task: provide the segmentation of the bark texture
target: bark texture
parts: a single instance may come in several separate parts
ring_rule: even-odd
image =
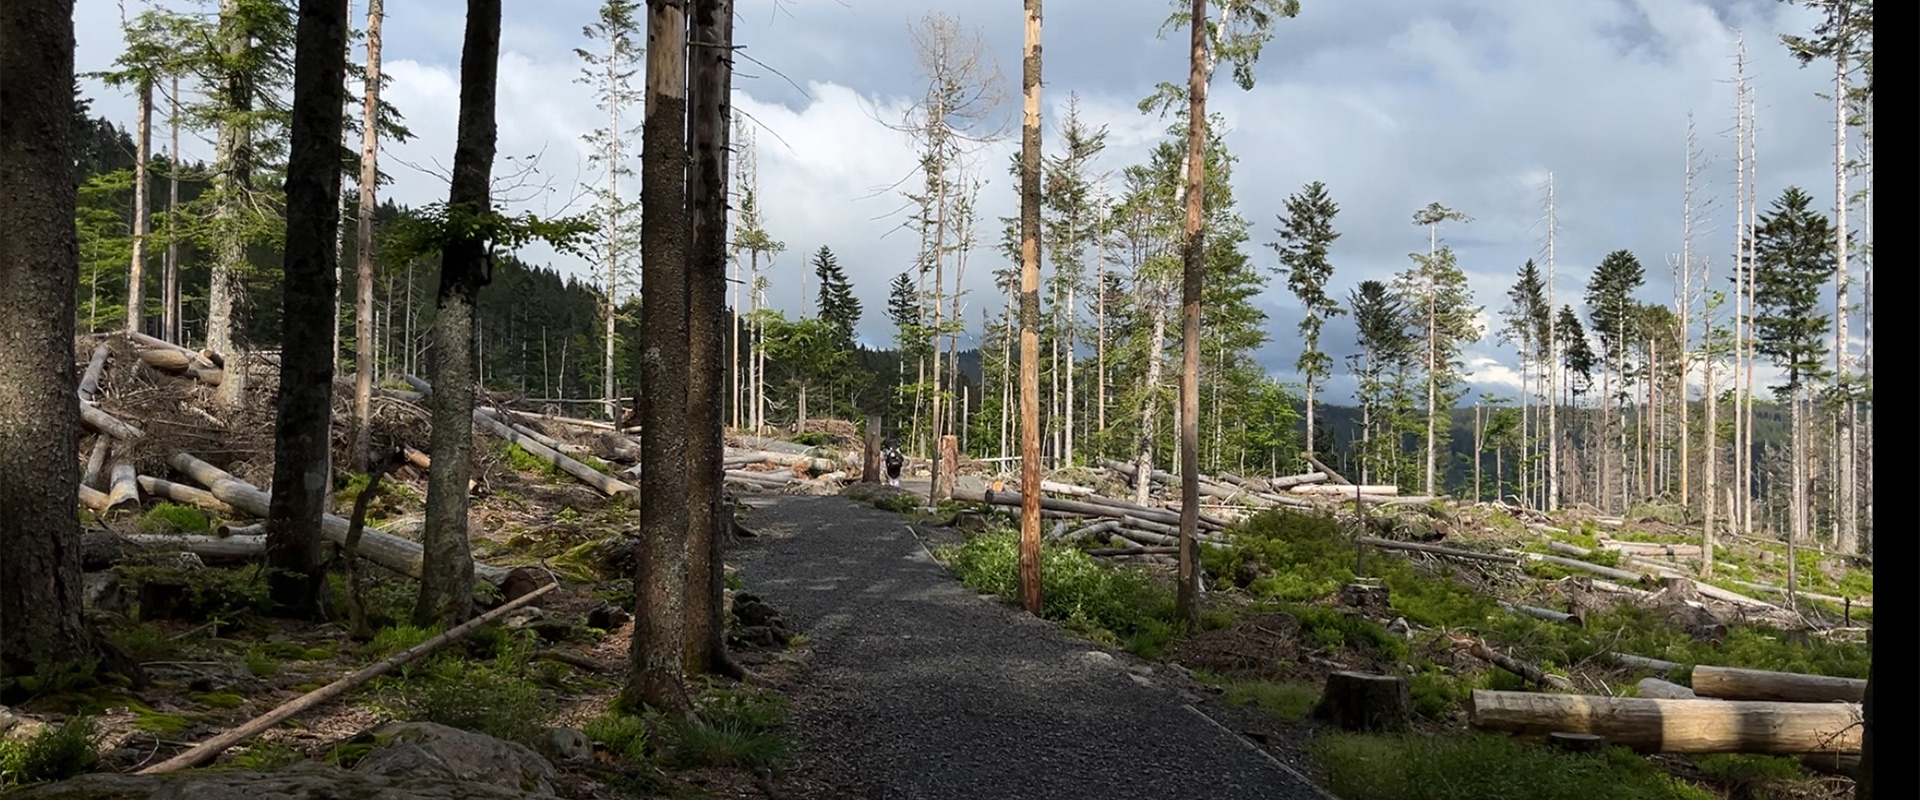
[[[691,706],[684,684],[687,579],[688,479],[688,312],[686,182],[686,29],[684,9],[678,0],[648,0],[646,90],[641,179],[642,314],[643,338],[640,368],[643,391],[637,398],[642,425],[642,497],[636,579],[637,596],[628,679],[621,698],[630,707],[646,706],[674,712],[688,712]]]
[[[374,215],[377,205],[378,132],[376,119],[381,79],[381,36],[384,0],[369,0],[366,40],[366,84],[362,114],[363,133],[356,233],[357,265],[355,288],[355,374],[353,459],[357,469],[364,472],[371,468],[370,413],[374,366],[373,284],[374,280]]]
[[[282,362],[276,409],[274,476],[266,527],[270,596],[282,613],[308,617],[320,612],[325,573],[322,564],[321,519],[329,488],[331,395],[334,367],[332,352],[335,307],[338,218],[335,210],[340,194],[339,141],[342,134],[347,26],[347,0],[301,0],[298,9],[293,108],[287,182],[287,226],[284,271]]]
[[[1180,615],[1198,629],[1198,553],[1194,539],[1198,523],[1199,498],[1198,433],[1201,312],[1204,269],[1204,231],[1202,225],[1204,181],[1204,138],[1206,105],[1206,0],[1194,0],[1190,25],[1191,45],[1189,88],[1188,163],[1182,291],[1183,363],[1179,402],[1179,456],[1181,476],[1181,516],[1177,603]]]
[[[474,570],[468,538],[468,481],[471,471],[473,388],[472,330],[474,302],[487,276],[488,242],[468,236],[444,242],[434,337],[431,454],[426,526],[423,532],[424,561],[420,595],[414,614],[416,625],[453,627],[471,615]],[[461,67],[460,112],[448,206],[450,216],[490,214],[490,179],[497,138],[495,107],[501,22],[501,0],[469,0]]]
[[[1019,562],[1021,600],[1027,612],[1038,615],[1042,608],[1040,563],[1041,485],[1039,410],[1039,315],[1041,168],[1040,112],[1042,0],[1025,0],[1025,56],[1023,66],[1024,101],[1021,164],[1021,192],[1020,367],[1021,500]]]
[[[81,619],[80,531],[73,504],[79,488],[79,413],[72,353],[78,269],[75,168],[73,0],[8,0],[0,6],[0,232],[0,314],[7,320],[0,328],[0,509],[0,638],[0,674],[32,674],[37,667],[67,664],[85,655],[89,646]]]
[[[252,109],[254,78],[244,70],[232,69],[223,74],[218,88],[226,115],[219,125],[216,144],[217,167],[214,189],[218,199],[214,212],[214,224],[218,234],[210,267],[206,347],[232,363],[236,374],[245,371],[233,350],[233,309],[242,271],[247,267],[246,243],[240,231],[246,198],[251,186],[254,153],[250,132],[237,118]],[[243,59],[249,47],[249,34],[237,0],[221,0],[219,29],[220,45],[228,58]],[[238,400],[238,388],[220,394],[224,400]]]
[[[726,301],[728,256],[727,193],[733,0],[695,0],[690,27],[690,135],[694,161],[688,196],[692,212],[689,269],[689,312],[688,429],[692,440],[688,446],[688,538],[686,639],[688,670],[697,673],[741,674],[726,650],[724,610],[724,553],[726,509],[724,504],[723,373],[728,310]]]
[[[132,252],[129,267],[126,327],[131,332],[143,332],[144,290],[144,271],[148,230],[151,211],[149,169],[151,161],[151,128],[153,101],[152,77],[141,77],[138,82],[138,97],[136,135],[136,159],[134,181],[134,214],[132,236]]]

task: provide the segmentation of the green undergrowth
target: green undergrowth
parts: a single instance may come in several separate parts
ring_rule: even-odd
[[[477,629],[456,646],[450,646],[399,668],[396,672],[375,680],[368,688],[375,704],[399,719],[437,723],[478,732],[508,741],[531,745],[559,688],[566,686],[564,666],[532,659],[537,637],[529,631],[513,631],[494,625]],[[402,625],[379,630],[361,654],[369,660],[383,658],[419,644],[438,632]]]
[[[1313,686],[1300,683],[1228,679],[1213,681],[1222,688],[1221,701],[1229,705],[1238,707],[1253,706],[1283,719],[1298,721],[1305,719],[1320,699],[1320,690]]]
[[[149,533],[167,533],[202,534],[212,530],[213,524],[208,515],[201,509],[191,506],[162,501],[146,511],[141,517],[139,525],[142,530]]]
[[[90,718],[78,717],[58,726],[51,726],[23,740],[0,740],[0,789],[69,778],[91,771],[100,762],[95,743],[96,726]]]
[[[785,698],[774,691],[745,686],[707,683],[692,697],[697,721],[666,717],[649,709],[636,713],[617,708],[586,722],[582,731],[618,758],[633,765],[647,764],[675,769],[717,768],[766,769],[778,767],[790,751],[785,734],[788,710]]]
[[[1591,800],[1713,800],[1714,794],[1673,778],[1630,751],[1618,747],[1602,754],[1574,754],[1500,735],[1470,733],[1442,736],[1414,734],[1386,735],[1331,733],[1315,738],[1308,746],[1316,759],[1327,789],[1345,800]]]
[[[517,471],[553,478],[560,476],[561,472],[553,462],[534,454],[518,445],[510,442],[502,445],[502,456],[510,467]]]
[[[1156,575],[1142,569],[1104,564],[1072,546],[1043,542],[1041,551],[1042,617],[1059,622],[1071,630],[1103,644],[1120,646],[1146,657],[1159,657],[1181,628],[1176,612],[1173,587]],[[975,535],[961,545],[943,548],[939,554],[960,579],[970,587],[1018,602],[1018,533],[1010,529],[998,528]]]

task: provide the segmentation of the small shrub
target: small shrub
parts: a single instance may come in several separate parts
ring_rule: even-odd
[[[270,656],[262,645],[256,642],[249,645],[243,656],[243,662],[254,675],[262,677],[271,677],[279,672],[280,660]]]
[[[1171,588],[1147,571],[1103,564],[1071,546],[1042,543],[1042,618],[1069,623],[1081,631],[1104,630],[1139,654],[1157,655],[1180,627],[1175,621],[1174,595]],[[962,545],[942,551],[952,570],[969,586],[1014,601],[1018,596],[1018,535],[1011,530],[999,529],[975,536]]]
[[[304,754],[292,746],[283,742],[271,741],[255,741],[247,746],[246,750],[233,758],[231,765],[236,769],[267,772],[279,770],[306,759]]]
[[[1754,790],[1773,783],[1795,780],[1806,777],[1806,772],[1795,759],[1775,756],[1731,754],[1697,755],[1693,760],[1702,774],[1720,784],[1746,789],[1749,794],[1759,795]]]
[[[58,727],[48,727],[25,741],[0,741],[0,788],[65,779],[89,772],[99,763],[99,757],[94,742],[96,728],[91,718],[75,718]]]
[[[810,431],[797,434],[791,438],[794,443],[813,447],[829,445],[834,442],[834,437],[829,433],[818,431]]]
[[[666,752],[666,761],[671,766],[682,768],[699,768],[704,767],[766,769],[775,766],[786,756],[787,748],[784,740],[772,734],[755,731],[751,727],[732,721],[708,722],[676,722],[667,727],[669,742]]]
[[[1582,800],[1599,797],[1611,800],[1710,800],[1710,794],[1672,778],[1622,747],[1600,755],[1566,753],[1502,736],[1472,733],[1432,737],[1417,734],[1383,735],[1332,733],[1316,738],[1308,746],[1322,770],[1326,787],[1344,800]]]
[[[206,513],[199,508],[163,501],[147,511],[141,518],[140,527],[145,531],[155,533],[203,533],[212,529],[211,522]]]
[[[1303,635],[1307,642],[1324,649],[1337,650],[1350,647],[1377,653],[1395,661],[1403,661],[1410,655],[1406,641],[1389,633],[1380,625],[1364,618],[1349,615],[1335,609],[1313,606],[1288,607],[1287,612],[1299,621]]]
[[[553,462],[536,455],[513,443],[506,443],[504,447],[504,456],[509,466],[515,470],[548,477],[556,477],[560,472]]]
[[[585,722],[582,730],[590,739],[602,745],[621,758],[634,763],[640,763],[647,759],[649,738],[647,723],[640,716],[611,712]]]
[[[132,624],[111,629],[107,635],[109,640],[135,661],[142,662],[174,660],[183,650],[182,645],[168,632],[149,624]]]
[[[237,708],[245,704],[245,698],[240,695],[232,693],[202,693],[192,695],[192,699],[198,703],[216,708],[229,709]]]

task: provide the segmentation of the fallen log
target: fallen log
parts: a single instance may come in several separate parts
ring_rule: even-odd
[[[1090,488],[1051,481],[1041,481],[1041,490],[1046,493],[1061,494],[1077,497],[1086,497],[1094,494],[1094,490]]]
[[[192,553],[203,558],[225,560],[245,560],[264,556],[266,552],[265,536],[245,536],[231,537],[176,534],[123,534],[119,537],[128,544],[148,548],[177,550]]]
[[[83,373],[78,385],[78,392],[81,399],[90,402],[94,400],[98,390],[98,382],[110,351],[108,343],[103,340],[95,347],[90,356],[89,362]]]
[[[430,398],[433,394],[433,390],[430,384],[426,381],[416,376],[409,374],[403,374],[402,379],[416,391],[420,393],[424,398]]]
[[[1475,657],[1493,664],[1536,685],[1546,686],[1564,691],[1574,691],[1574,685],[1565,677],[1548,673],[1534,665],[1495,651],[1487,647],[1484,642],[1475,640],[1467,647],[1467,651]]]
[[[266,533],[264,522],[244,525],[221,524],[215,528],[215,535],[219,537],[263,537]]]
[[[1420,543],[1400,542],[1372,537],[1360,537],[1355,540],[1360,543],[1383,549],[1413,551],[1455,558],[1510,564],[1518,564],[1520,560],[1517,556],[1476,552]]]
[[[431,458],[426,454],[411,447],[404,447],[402,452],[404,457],[408,463],[422,471],[431,471]]]
[[[382,396],[414,403],[422,403],[426,398],[426,394],[409,390],[382,387],[375,391]]]
[[[1089,556],[1102,557],[1110,557],[1152,555],[1176,555],[1180,552],[1178,546],[1154,546],[1136,545],[1129,547],[1093,549],[1086,551]]]
[[[1799,590],[1797,594],[1799,597],[1841,605],[1849,604],[1860,607],[1871,608],[1872,604],[1871,598],[1848,598]],[[1783,595],[1787,593],[1786,589],[1782,587],[1736,580],[1729,580],[1726,582],[1749,589]]]
[[[1315,495],[1369,495],[1383,497],[1395,497],[1399,495],[1399,488],[1395,485],[1343,485],[1303,484],[1291,487],[1287,490],[1292,494]]]
[[[1699,699],[1698,695],[1690,688],[1653,677],[1647,677],[1641,679],[1636,685],[1637,696],[1641,698],[1656,699]]]
[[[617,428],[612,423],[563,416],[486,406],[481,406],[482,410],[502,416],[509,415],[536,419],[545,422],[551,422],[573,426],[611,432],[617,432]]]
[[[1131,527],[1124,526],[1114,529],[1114,535],[1141,545],[1178,547],[1180,539],[1175,535],[1154,532]],[[1223,547],[1228,546],[1215,540],[1200,539],[1198,543],[1212,547]]]
[[[1284,490],[1304,485],[1322,483],[1329,479],[1329,474],[1324,472],[1312,472],[1304,474],[1274,477],[1263,482],[1273,490]]]
[[[111,466],[108,494],[108,506],[114,508],[130,505],[137,505],[139,501],[139,492],[136,470],[130,462],[118,461]]]
[[[81,483],[78,487],[78,498],[80,505],[97,514],[105,514],[111,507],[111,503],[107,494]]]
[[[1469,709],[1473,728],[1514,734],[1543,736],[1556,732],[1590,733],[1607,737],[1611,742],[1645,752],[1680,753],[1740,753],[1774,755],[1800,755],[1812,753],[1858,753],[1861,739],[1861,707],[1856,704],[1625,698],[1480,690],[1473,690]]]
[[[789,467],[800,466],[810,473],[824,473],[838,470],[841,466],[833,460],[803,455],[766,451],[732,451],[727,454],[726,458],[743,458],[752,459],[745,463],[769,463]]]
[[[147,775],[164,773],[195,766],[303,711],[310,709],[433,651],[510,612],[526,605],[558,587],[558,583],[545,585],[430,639],[290,701],[227,732],[199,744],[168,760],[141,770],[138,774]]]
[[[190,455],[180,452],[169,459],[169,465],[208,487],[216,498],[247,514],[263,518],[268,514],[270,494]],[[358,548],[359,555],[376,564],[399,574],[418,580],[422,573],[423,553],[421,544],[369,527],[364,532]],[[349,526],[348,519],[325,513],[322,517],[322,532],[327,541],[343,545]],[[497,586],[510,574],[508,569],[476,562],[473,569],[476,578]]]
[[[1578,615],[1562,612],[1556,610],[1527,605],[1508,603],[1503,601],[1499,604],[1507,610],[1544,620],[1566,624],[1576,627],[1584,627],[1584,619]]]
[[[113,441],[112,437],[105,435],[96,435],[92,446],[87,464],[82,474],[81,481],[82,485],[95,486],[104,471]]]
[[[1332,482],[1343,485],[1352,485],[1351,481],[1315,458],[1311,453],[1303,452],[1299,456],[1318,471],[1325,474]]]
[[[486,413],[476,409],[472,416],[473,420],[493,435],[511,442],[609,496],[638,493],[638,488],[598,471],[516,431]]]
[[[1179,536],[1179,527],[1143,519],[1129,515],[1119,519],[1121,526],[1175,537]],[[1197,533],[1196,537],[1202,541],[1217,544],[1228,544],[1227,540],[1218,536],[1203,531]]]
[[[1600,540],[1601,549],[1612,550],[1634,556],[1662,556],[1675,559],[1697,559],[1701,557],[1702,551],[1699,545],[1651,543],[1610,540]]]
[[[1668,673],[1679,669],[1681,665],[1675,662],[1623,653],[1613,652],[1606,652],[1602,657],[1618,665],[1635,669],[1643,669],[1662,674]]]
[[[133,442],[144,438],[145,433],[138,428],[118,419],[90,403],[82,402],[80,406],[82,422],[91,430],[111,436],[124,442]]]
[[[171,482],[149,476],[141,475],[136,478],[141,490],[150,495],[159,497],[175,502],[192,505],[226,516],[232,516],[239,512],[233,506],[217,498],[210,492],[199,488]]]
[[[1585,571],[1615,580],[1637,583],[1644,583],[1648,577],[1638,573],[1564,557],[1518,551],[1508,551],[1527,559]],[[1590,551],[1575,548],[1553,541],[1548,546],[1555,551],[1567,552],[1564,547],[1583,555],[1590,555]]]
[[[1694,668],[1691,681],[1694,690],[1699,696],[1731,700],[1770,701],[1804,703],[1825,703],[1829,702],[1862,703],[1864,695],[1866,680],[1717,666],[1700,665]]]
[[[205,351],[195,351],[183,346],[140,333],[129,333],[129,339],[142,347],[135,351],[139,358],[144,362],[166,371],[191,374],[195,379],[213,386],[220,386],[224,378],[224,360],[220,355]]]
[[[781,472],[753,472],[741,470],[727,469],[724,474],[727,479],[775,487],[790,485],[795,480],[791,473]]]
[[[1118,520],[1105,520],[1100,522],[1074,530],[1063,533],[1060,538],[1073,539],[1088,536],[1096,536],[1111,533],[1121,527],[1122,523]]]
[[[1152,509],[1096,496],[1080,501],[1041,497],[1041,509],[1090,516],[1117,518],[1131,516],[1150,521],[1173,525],[1180,524],[1179,514],[1161,509]],[[1008,506],[1020,506],[1021,498],[1017,492],[983,490],[957,486],[953,498],[963,501]]]

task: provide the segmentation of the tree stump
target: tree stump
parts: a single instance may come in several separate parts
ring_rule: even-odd
[[[1386,610],[1389,606],[1389,589],[1377,581],[1360,580],[1344,585],[1340,591],[1340,599],[1342,604],[1351,608],[1367,610]]]
[[[1605,752],[1608,743],[1605,737],[1593,734],[1562,732],[1555,732],[1548,735],[1548,743],[1550,747],[1568,752],[1583,753],[1598,753]]]
[[[1402,731],[1409,727],[1412,707],[1409,683],[1402,677],[1344,671],[1329,674],[1322,698],[1314,711],[1314,718],[1332,723],[1347,731]]]
[[[165,620],[192,619],[190,587],[181,582],[150,580],[141,584],[137,592],[137,602],[141,621],[146,622]]]

